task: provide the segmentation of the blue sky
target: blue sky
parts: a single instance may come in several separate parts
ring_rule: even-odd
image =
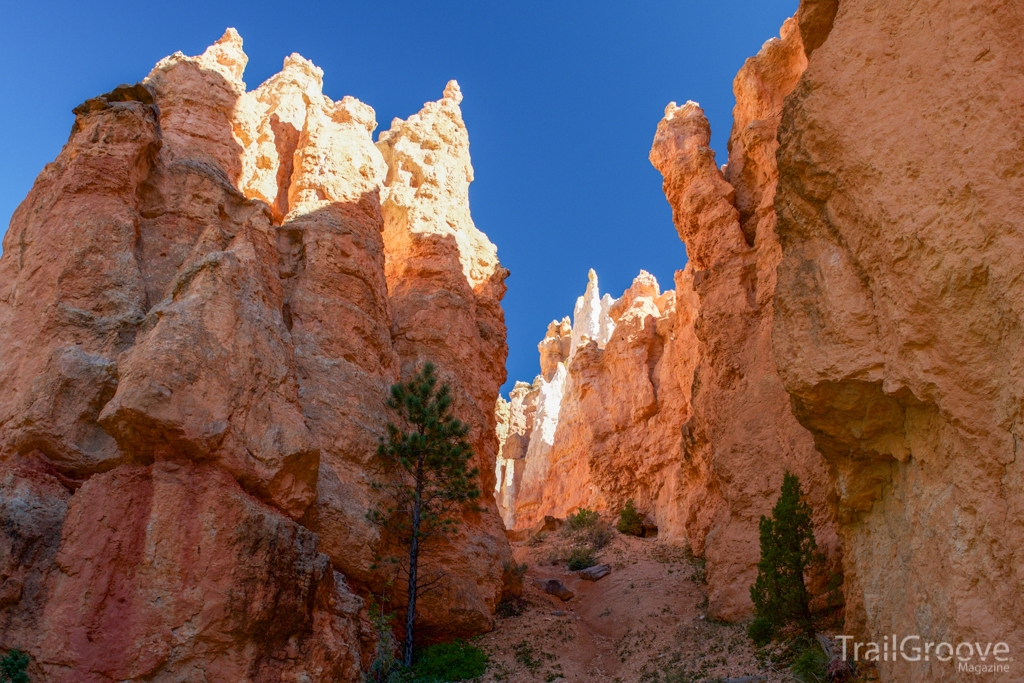
[[[244,77],[250,89],[280,69],[284,56],[297,51],[325,70],[325,93],[336,99],[351,94],[375,108],[380,129],[419,110],[424,101],[438,99],[448,79],[457,78],[464,94],[463,111],[469,130],[476,179],[470,193],[475,222],[498,246],[500,260],[512,271],[504,304],[509,334],[509,388],[516,379],[530,381],[539,370],[536,346],[550,320],[570,314],[591,267],[598,273],[602,290],[619,296],[641,268],[653,273],[664,287],[672,287],[672,273],[685,265],[685,251],[672,225],[670,210],[661,192],[661,177],[646,159],[656,126],[668,101],[698,100],[709,116],[719,163],[724,162],[734,100],[730,84],[737,70],[797,7],[797,0],[762,0],[587,2],[302,2],[16,2],[4,0],[0,39],[0,226],[5,231],[11,215],[44,165],[56,156],[70,131],[72,107],[123,82],[140,81],[158,59],[177,50],[198,55],[230,25],[241,32],[250,61]]]

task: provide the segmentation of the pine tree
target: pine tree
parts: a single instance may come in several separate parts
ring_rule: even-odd
[[[805,583],[805,573],[820,561],[815,540],[810,506],[804,501],[798,477],[786,471],[780,497],[773,510],[771,518],[762,516],[759,522],[761,558],[758,564],[758,574],[750,593],[755,607],[755,618],[749,629],[750,637],[761,645],[770,641],[783,626],[797,626],[809,637],[814,638],[814,627],[810,611],[810,596]]]
[[[619,532],[630,535],[637,536],[643,536],[644,532],[643,525],[643,517],[636,509],[634,501],[631,497],[620,512],[618,521],[616,526]]]
[[[25,653],[18,649],[11,649],[2,657],[0,657],[0,683],[29,683],[30,680],[27,674],[27,668],[30,662],[29,656]]]
[[[473,506],[481,494],[476,484],[478,469],[468,467],[474,451],[465,439],[469,428],[451,415],[452,401],[448,384],[439,388],[434,365],[428,362],[419,373],[408,382],[393,385],[387,405],[399,414],[409,431],[404,431],[389,422],[387,426],[387,439],[380,444],[377,454],[386,476],[372,486],[384,494],[382,505],[370,511],[368,518],[390,535],[405,551],[402,558],[393,558],[407,579],[407,599],[402,663],[408,668],[412,663],[416,599],[436,584],[444,576],[438,575],[427,579],[420,572],[424,551],[430,540],[451,535],[458,526],[460,511]]]

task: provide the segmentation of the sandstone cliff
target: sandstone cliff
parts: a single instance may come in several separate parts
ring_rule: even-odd
[[[1024,650],[1022,470],[1022,282],[1020,277],[1024,240],[1022,153],[1024,142],[1024,17],[1013,3],[978,1],[881,4],[843,0],[782,112],[778,149],[779,183],[774,199],[782,250],[774,316],[774,353],[798,420],[811,431],[835,478],[844,551],[848,630],[866,636],[915,635],[932,641],[1007,642],[1014,654]],[[883,678],[894,681],[961,680],[954,663],[928,662],[881,662]],[[1019,654],[1009,673],[989,680],[1020,680]]]
[[[374,144],[374,110],[349,96],[336,103],[322,94],[322,71],[296,54],[286,59],[283,70],[252,92],[241,81],[247,59],[238,34],[232,30],[197,58],[176,54],[161,61],[141,85],[125,86],[79,106],[69,141],[14,214],[0,261],[0,575],[0,647],[21,647],[32,655],[37,677],[52,681],[358,680],[367,641],[359,593],[380,589],[385,577],[371,567],[382,540],[364,516],[373,498],[368,465],[388,418],[383,403],[388,386],[430,358],[444,370],[458,397],[456,411],[469,425],[487,491],[497,449],[492,406],[504,377],[503,270],[493,245],[473,226],[467,203],[471,171],[457,85]],[[423,604],[422,624],[436,635],[466,635],[490,628],[509,550],[489,493],[480,512],[466,516],[459,538],[434,559],[449,575],[442,595]],[[460,331],[457,343],[440,335],[442,328]]]
[[[699,306],[694,325],[700,356],[694,375],[693,418],[682,426],[687,476],[687,536],[697,552],[705,553],[712,611],[725,618],[737,618],[750,611],[747,587],[752,583],[759,554],[757,520],[772,507],[786,469],[799,475],[814,509],[818,541],[836,569],[839,551],[835,528],[835,503],[825,464],[810,435],[794,418],[772,355],[773,316],[777,266],[781,256],[772,201],[777,180],[775,161],[776,135],[784,99],[793,88],[807,64],[796,18],[784,23],[779,38],[768,41],[756,57],[748,59],[733,83],[736,101],[728,162],[723,171],[716,167],[707,120],[697,104],[669,105],[655,137],[650,160],[664,175],[664,187],[680,237],[685,241]]]
[[[683,532],[679,511],[678,425],[689,415],[689,387],[692,374],[692,301],[686,297],[679,303],[673,291],[662,293],[654,277],[643,271],[618,300],[600,293],[597,275],[591,271],[586,291],[577,302],[571,327],[568,320],[553,322],[540,346],[542,372],[531,385],[517,383],[508,402],[499,404],[499,413],[507,415],[498,467],[498,504],[508,528],[529,528],[547,515],[564,517],[579,507],[616,511],[631,497],[657,520],[661,535],[681,540]]]

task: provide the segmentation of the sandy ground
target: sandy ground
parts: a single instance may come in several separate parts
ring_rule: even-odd
[[[585,581],[562,565],[551,566],[550,559],[562,539],[554,533],[539,544],[513,543],[513,552],[517,562],[528,564],[524,596],[528,604],[522,615],[498,619],[497,628],[477,642],[490,654],[490,666],[481,681],[592,683],[695,683],[763,675],[765,683],[794,680],[790,674],[759,664],[743,626],[710,621],[705,614],[707,602],[701,565],[687,556],[683,549],[654,539],[642,539],[618,534],[600,554],[597,561],[611,565],[611,573],[597,582]],[[559,578],[576,594],[566,603],[530,585],[533,579]]]

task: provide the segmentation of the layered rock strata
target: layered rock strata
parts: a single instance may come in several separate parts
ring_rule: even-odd
[[[142,84],[120,88],[78,106],[70,140],[14,214],[0,261],[0,509],[0,648],[19,647],[31,653],[34,677],[52,681],[359,680],[367,634],[359,594],[382,588],[387,578],[372,566],[383,542],[365,514],[374,501],[369,463],[389,417],[383,404],[390,384],[433,359],[457,393],[456,413],[470,425],[486,491],[481,512],[467,515],[457,540],[432,558],[447,574],[442,597],[423,603],[424,634],[466,635],[490,628],[509,551],[489,492],[497,444],[492,406],[504,377],[505,333],[500,303],[505,275],[492,244],[473,225],[468,210],[469,158],[457,87],[373,144],[374,110],[349,96],[336,103],[322,94],[322,71],[296,54],[286,59],[283,70],[252,92],[241,81],[246,59],[238,34],[230,30],[200,57],[172,56],[160,62]],[[463,330],[458,343],[424,334],[417,307],[429,307],[433,328]],[[416,148],[424,175],[408,179]]]
[[[996,2],[882,4],[844,0],[782,111],[778,150],[779,180],[774,199],[782,250],[774,316],[774,352],[798,420],[809,429],[835,477],[844,550],[848,631],[872,640],[894,633],[940,642],[1007,643],[1016,662],[990,680],[1019,680],[1019,652],[1023,651],[1024,505],[1022,340],[1024,232],[1022,154],[1024,147],[1024,22],[1018,7]],[[931,660],[879,662],[885,681],[960,681],[956,663]]]

